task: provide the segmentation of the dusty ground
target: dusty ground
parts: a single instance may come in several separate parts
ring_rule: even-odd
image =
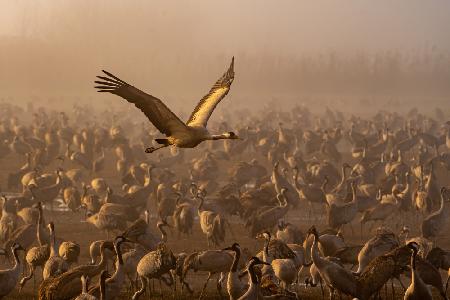
[[[82,222],[82,215],[69,212],[62,212],[52,213],[46,208],[45,217],[47,221],[54,220],[56,227],[57,236],[78,242],[82,248],[79,263],[85,263],[89,262],[88,247],[91,241],[105,238],[105,234],[99,231],[90,224]],[[206,241],[197,223],[193,236],[178,238],[176,234],[169,233],[168,244],[174,252],[184,251],[188,252],[206,248]],[[234,237],[228,232],[225,247],[237,240],[243,246],[248,248],[256,254],[262,247],[262,243],[250,238],[238,219],[231,220]],[[315,222],[319,228],[325,228],[323,214],[316,220],[308,220],[305,216],[305,210],[296,210],[289,213],[288,218],[290,222],[300,226],[304,231]],[[22,164],[22,160],[12,155],[0,160],[0,187],[6,187],[6,174],[17,169]],[[186,299],[197,298],[202,285],[208,274],[189,272],[188,281],[193,284],[196,292],[193,296],[178,293],[177,297]],[[302,299],[322,299],[319,287],[306,289],[303,285],[293,287]],[[359,232],[359,224],[354,223],[355,237],[347,227],[345,231],[345,237],[348,244],[360,244],[369,237],[369,233],[365,232],[361,240]],[[110,157],[110,162],[100,175],[112,183],[115,190],[119,190],[115,169],[115,164]],[[33,299],[33,281],[29,281],[23,291],[19,294],[17,290],[3,299]],[[207,299],[219,299],[214,279],[209,284]],[[450,240],[448,236],[439,239],[439,246],[450,249]],[[152,294],[151,299],[163,298],[159,293],[159,284],[155,282],[155,290]],[[163,286],[164,297],[174,297],[168,287]],[[383,299],[393,299],[390,288],[386,298],[384,289],[382,293]],[[402,298],[402,289],[396,288],[396,298]],[[0,269],[7,268],[7,263],[0,258]],[[41,271],[38,269],[36,281],[41,282]],[[131,296],[124,291],[121,299],[127,299]],[[403,283],[408,286],[409,280],[403,277]],[[307,273],[303,271],[302,282]],[[413,231],[412,236],[418,232]],[[72,167],[67,164],[67,168]],[[149,298],[148,296],[141,299]]]

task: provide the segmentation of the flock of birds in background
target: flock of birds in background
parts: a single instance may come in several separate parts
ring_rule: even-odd
[[[162,101],[141,91],[108,72],[96,81],[98,91],[118,95],[139,108],[155,127],[139,123],[139,118],[129,118],[129,112],[114,113],[109,110],[96,114],[88,107],[77,106],[68,114],[29,105],[25,110],[12,104],[0,103],[0,159],[24,158],[24,166],[7,176],[7,186],[3,188],[0,227],[1,252],[13,266],[0,271],[0,300],[17,288],[22,289],[42,269],[42,279],[36,292],[39,299],[139,299],[145,292],[150,296],[156,292],[149,282],[157,280],[172,288],[174,297],[184,294],[191,298],[196,292],[189,281],[189,271],[207,272],[208,276],[198,297],[205,297],[207,285],[212,276],[218,275],[217,289],[222,298],[224,285],[229,299],[301,299],[303,291],[320,285],[322,298],[328,288],[330,299],[337,295],[365,300],[375,297],[395,298],[400,288],[406,299],[432,299],[432,292],[446,300],[447,283],[443,282],[440,270],[450,271],[450,251],[444,249],[443,240],[448,239],[450,195],[445,186],[450,168],[450,126],[445,110],[437,109],[432,117],[413,109],[404,114],[382,111],[365,118],[326,109],[324,114],[313,113],[306,107],[297,105],[289,113],[266,107],[260,112],[224,112],[223,121],[209,126],[226,133],[212,135],[205,127],[215,107],[228,93],[234,78],[234,57],[230,67],[195,108],[187,123],[182,122]],[[105,239],[91,242],[89,249],[91,262],[79,264],[80,247],[78,243],[57,237],[57,230],[64,220],[46,223],[46,210],[54,210],[60,198],[63,207],[75,214],[82,214],[97,230],[105,232]],[[167,244],[167,228],[171,227],[180,236],[191,236],[198,222],[206,239],[205,250],[175,253]],[[250,239],[264,240],[264,245],[255,253],[236,242],[245,238],[234,233],[237,226],[245,229]],[[105,153],[115,153],[117,174],[112,178],[99,177],[110,157]],[[355,239],[359,234],[361,244],[348,244],[344,238],[344,229]],[[122,194],[113,191],[112,180],[121,181]],[[227,131],[228,122],[234,122],[237,133]],[[145,155],[169,146],[171,151]],[[406,277],[411,278],[409,287],[402,284]],[[355,232],[353,225],[360,222],[360,232]],[[106,270],[112,261],[111,276]],[[387,293],[389,280],[393,294]],[[181,149],[197,147],[196,151]],[[301,230],[300,223],[309,225]],[[401,286],[396,290],[394,280]]]

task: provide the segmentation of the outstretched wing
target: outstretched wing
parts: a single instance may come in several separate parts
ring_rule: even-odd
[[[206,127],[208,121],[211,115],[215,108],[218,104],[228,93],[231,85],[234,79],[234,56],[228,69],[222,76],[213,86],[207,95],[202,98],[195,108],[186,124],[192,126],[201,126]]]
[[[183,131],[187,130],[187,126],[159,99],[144,92],[129,84],[110,73],[106,71],[102,70],[108,77],[100,76],[96,76],[103,81],[96,80],[95,83],[100,84],[94,87],[98,89],[98,92],[108,92],[119,96],[132,103],[144,113],[150,121],[159,131],[167,136],[171,135],[177,131]]]

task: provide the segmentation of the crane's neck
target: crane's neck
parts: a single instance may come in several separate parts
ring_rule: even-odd
[[[106,248],[103,243],[100,247],[100,260],[97,266],[101,269],[105,267],[107,264],[107,260],[108,262],[107,256],[105,254]]]
[[[404,233],[404,241],[405,245],[408,240],[409,234],[409,230],[406,230]]]
[[[282,195],[280,194],[279,193],[276,197],[279,207],[282,207],[283,206]]]
[[[313,263],[319,268],[321,268],[323,265],[323,259],[320,257],[319,252],[318,245],[319,241],[319,237],[317,233],[315,233],[312,247],[311,252]]]
[[[420,280],[418,273],[417,275],[416,266],[417,252],[415,251],[414,250],[411,256],[411,273],[412,271],[411,278],[413,286],[418,284],[416,282]]]
[[[237,270],[240,257],[241,253],[240,254],[240,249],[236,248],[234,251],[234,255],[233,262],[231,267],[231,271],[229,272],[235,273]]]
[[[82,199],[87,196],[87,186],[85,185],[83,185],[83,192],[81,197]]]
[[[423,189],[424,181],[424,169],[422,163],[420,166],[420,176],[419,186],[422,190]]]
[[[107,190],[106,196],[105,199],[105,203],[111,203],[114,201],[111,201],[111,200],[113,193],[112,189],[108,187]]]
[[[248,271],[250,278],[249,288],[248,289],[243,298],[248,299],[262,299],[262,295],[260,294],[260,290],[257,276],[256,275],[254,268],[254,263],[250,263],[249,268],[248,266]]]
[[[298,182],[299,173],[299,169],[297,168],[294,169],[294,174],[293,178],[295,187],[298,191],[302,190],[305,186],[305,184],[301,183]]]
[[[167,234],[165,230],[163,229],[164,225],[162,224],[158,224],[158,226],[157,226],[159,231],[161,232],[161,239],[163,242],[167,242]]]
[[[4,200],[2,204],[2,210],[1,208],[2,212],[2,215],[5,215],[7,213],[6,210],[5,205],[6,207],[6,200]]]
[[[345,181],[347,177],[346,172],[347,166],[345,165],[343,165],[341,169],[341,180],[340,185],[344,184]]]
[[[41,235],[41,230],[43,230],[42,226],[43,222],[42,217],[42,213],[40,209],[38,211],[38,219],[36,227],[36,235],[39,245],[42,246],[45,244]]]
[[[417,252],[415,251],[414,250],[411,256],[411,265],[413,272],[416,270],[416,260]]]
[[[406,178],[406,185],[403,191],[402,190],[402,194],[406,195],[409,194],[411,188],[410,179],[408,175]]]
[[[50,229],[50,257],[56,256],[58,253],[57,249],[56,248],[56,239],[54,229]]]
[[[327,194],[326,189],[327,186],[329,181],[327,177],[325,177],[323,182],[321,186],[321,189],[324,194]]]
[[[198,210],[199,212],[202,211],[204,202],[204,198],[202,197],[200,197],[200,202],[198,206]]]
[[[399,194],[393,193],[392,194],[392,195],[395,201],[395,206],[396,204],[397,208],[401,207],[402,201],[402,199],[397,195]]]
[[[88,290],[88,281],[87,277],[83,276],[81,277],[82,285],[82,294],[87,294]]]
[[[39,205],[38,208],[38,225],[43,225],[44,221],[43,216],[43,210],[41,205]]]
[[[439,213],[443,212],[443,211],[445,207],[445,198],[444,193],[441,193],[441,198],[440,207],[438,211]]]
[[[272,258],[269,254],[269,252],[268,250],[271,238],[269,235],[267,238],[266,236],[263,252],[263,261],[267,263],[271,263],[273,259]]]
[[[146,209],[145,214],[145,221],[149,227],[150,224],[150,218],[149,213]]]
[[[15,247],[13,250],[14,261],[14,265],[13,269],[16,270],[18,270],[20,266],[20,262],[18,254],[18,251]]]
[[[356,203],[357,199],[356,188],[355,183],[353,183],[351,184],[352,194],[352,202],[355,203]]]
[[[146,186],[150,186],[151,182],[152,184],[151,168],[152,167],[148,167],[147,169],[147,173],[144,180],[144,184],[145,188]]]
[[[120,267],[123,265],[123,261],[121,249],[121,242],[118,242],[114,244],[114,248],[117,256],[117,260]],[[116,272],[117,274],[117,269]]]
[[[254,269],[254,262],[251,262],[248,268],[248,272],[250,276],[250,288],[256,288],[258,284],[258,280]]]
[[[180,203],[182,197],[181,193],[178,193],[177,195],[176,202],[175,203],[177,207],[181,204]]]
[[[284,151],[283,154],[283,159],[286,161],[288,161],[289,158],[287,154],[287,151]]]
[[[105,278],[106,277],[102,276],[100,278],[100,300],[105,300],[105,294],[106,290],[105,285]]]
[[[231,137],[229,133],[224,133],[222,134],[216,135],[212,135],[207,139],[212,140],[220,140],[229,139],[233,139],[235,138]]]

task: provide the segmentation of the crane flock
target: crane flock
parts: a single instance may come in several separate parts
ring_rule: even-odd
[[[197,105],[185,124],[161,100],[140,90],[107,71],[95,81],[102,98],[114,94],[135,105],[143,114],[137,115],[123,106],[102,108],[79,105],[58,109],[32,103],[25,109],[17,104],[0,102],[0,186],[1,190],[0,255],[6,257],[0,265],[0,299],[10,299],[30,295],[39,299],[139,299],[169,295],[174,298],[285,299],[323,298],[327,295],[360,299],[446,299],[450,272],[450,244],[449,240],[450,194],[448,187],[450,167],[450,127],[448,106],[434,110],[407,108],[398,112],[383,110],[369,114],[346,113],[336,108],[318,112],[298,103],[287,112],[274,106],[246,110],[224,106],[211,121],[212,113],[229,92],[235,77],[234,56],[229,67]],[[214,131],[225,133],[217,135],[208,132],[207,125]],[[211,279],[215,281],[215,288],[207,287]]]

